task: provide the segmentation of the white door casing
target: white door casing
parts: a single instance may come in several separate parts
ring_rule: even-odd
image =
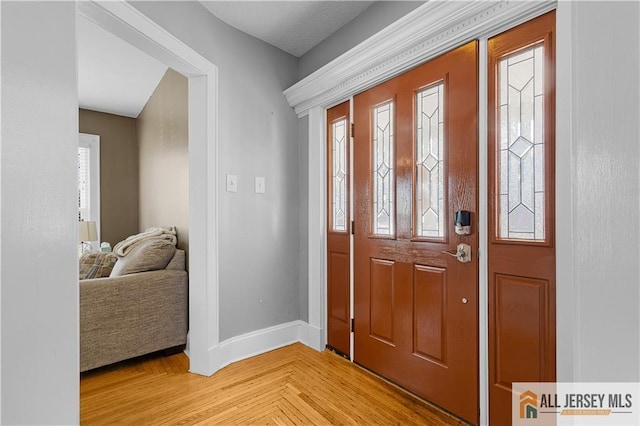
[[[87,1],[78,3],[78,11],[81,15],[175,70],[188,78],[189,117],[188,122],[189,144],[189,203],[190,249],[189,269],[190,275],[189,308],[189,319],[190,327],[187,348],[190,359],[190,372],[211,375],[221,367],[223,362],[215,355],[219,342],[218,291],[217,172],[217,95],[217,67],[176,38],[125,1],[101,2]]]

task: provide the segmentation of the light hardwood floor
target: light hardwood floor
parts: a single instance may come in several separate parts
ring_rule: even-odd
[[[319,353],[299,343],[226,366],[210,378],[188,373],[188,358],[182,353],[170,356],[154,355],[133,360],[85,373],[81,376],[81,425],[114,425],[118,424],[153,425],[246,425],[250,424],[271,425],[394,425],[463,425],[459,421],[329,351]]]

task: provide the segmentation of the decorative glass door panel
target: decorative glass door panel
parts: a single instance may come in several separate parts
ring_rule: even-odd
[[[445,146],[444,123],[444,82],[440,82],[416,93],[416,118],[415,123],[416,144],[415,151],[416,155],[415,204],[415,236],[419,238],[426,238],[443,239],[445,235]]]
[[[394,107],[393,102],[387,102],[372,109],[372,150],[373,154],[372,159],[373,200],[372,207],[373,226],[372,233],[379,236],[393,236],[395,225],[395,193],[394,138]]]
[[[332,201],[331,228],[333,231],[346,232],[348,219],[347,214],[347,187],[348,183],[347,176],[347,167],[348,169],[347,156],[348,145],[347,132],[348,122],[345,117],[331,123],[331,131],[332,167],[332,187],[331,185]]]
[[[500,126],[499,130],[500,150],[498,169],[499,193],[499,215],[498,238],[503,239],[515,239],[537,241],[545,241],[545,164],[544,105],[544,46],[538,44],[500,59],[498,63],[499,118]]]
[[[489,424],[511,424],[512,382],[540,382],[556,380],[555,291],[554,202],[555,172],[555,12],[550,12],[488,40],[488,130],[489,234],[488,257],[489,354]]]
[[[327,323],[328,327],[327,338],[327,343],[329,347],[344,355],[350,355],[351,314],[350,249],[350,175],[349,171],[350,159],[350,102],[345,102],[327,110],[327,224]]]

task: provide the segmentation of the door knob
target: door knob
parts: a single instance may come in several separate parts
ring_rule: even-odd
[[[465,243],[461,243],[457,245],[457,249],[455,253],[447,251],[443,251],[442,253],[446,254],[453,257],[456,257],[458,261],[462,263],[466,263],[471,262],[471,246]]]

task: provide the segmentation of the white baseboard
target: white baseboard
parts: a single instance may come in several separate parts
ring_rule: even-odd
[[[322,329],[314,326],[305,322],[299,321],[301,322],[300,333],[300,342],[304,344],[309,347],[318,351],[323,351],[325,347],[324,337]]]
[[[295,343],[299,342],[319,351],[325,348],[321,346],[322,338],[322,329],[314,327],[303,321],[298,320],[251,332],[228,339],[209,349],[209,365],[211,374],[232,363]]]

